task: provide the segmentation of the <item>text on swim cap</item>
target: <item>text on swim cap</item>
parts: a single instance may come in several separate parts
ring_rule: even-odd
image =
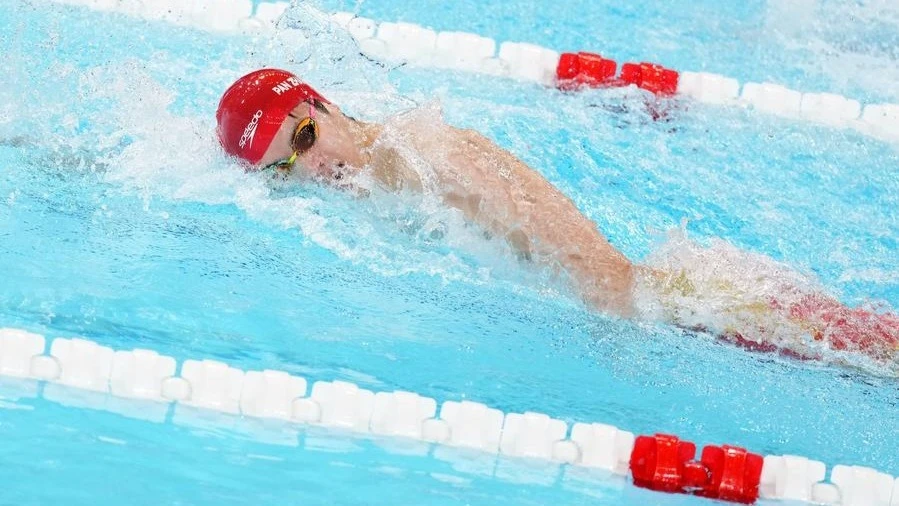
[[[272,88],[272,91],[278,95],[280,95],[285,92],[295,87],[299,86],[303,84],[297,77],[291,77],[286,79]]]
[[[263,110],[257,110],[257,111],[252,118],[246,127],[240,139],[239,146],[242,150],[248,141],[252,148],[252,144],[257,128],[259,119],[263,116]]]

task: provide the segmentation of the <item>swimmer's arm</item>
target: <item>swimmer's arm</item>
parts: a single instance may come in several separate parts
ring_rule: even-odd
[[[558,263],[570,275],[587,302],[601,310],[627,317],[632,315],[634,267],[628,259],[611,245],[593,222],[581,213],[570,199],[529,166],[476,131],[470,130],[456,130],[459,135],[483,155],[476,163],[487,163],[508,169],[515,182],[516,196],[509,196],[517,222],[513,233],[525,236],[528,249],[538,256],[546,257]],[[515,247],[520,240],[510,242]]]
[[[404,190],[409,190],[416,192],[422,192],[422,183],[418,173],[409,167],[402,156],[393,148],[384,148],[373,151],[369,165],[372,167],[372,175],[384,188],[390,191],[397,192]]]

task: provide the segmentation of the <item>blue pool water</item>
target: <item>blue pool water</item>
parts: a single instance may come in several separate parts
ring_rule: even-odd
[[[387,196],[360,201],[322,188],[271,188],[256,176],[244,174],[215,149],[213,111],[223,88],[242,72],[267,64],[294,69],[356,115],[378,120],[408,107],[441,105],[448,123],[478,129],[529,163],[570,196],[630,258],[640,260],[681,246],[665,236],[685,223],[689,238],[706,245],[716,237],[791,266],[852,305],[873,300],[899,308],[897,147],[861,135],[739,110],[695,105],[680,107],[669,123],[652,123],[635,100],[610,91],[568,95],[522,83],[443,71],[380,68],[355,55],[344,34],[333,30],[309,43],[293,32],[258,39],[220,35],[40,2],[11,1],[0,7],[0,38],[8,71],[0,77],[0,308],[0,327],[19,327],[52,337],[83,336],[117,349],[148,348],[179,358],[214,358],[244,369],[278,368],[315,380],[344,379],[374,390],[408,389],[441,400],[472,399],[509,412],[535,409],[569,421],[603,421],[637,433],[671,431],[700,444],[728,442],[768,454],[796,453],[832,463],[861,464],[899,475],[897,380],[893,369],[851,369],[754,354],[672,328],[618,321],[588,311],[535,268],[517,263],[503,245],[485,239],[448,210]],[[615,480],[505,459],[470,462],[455,455],[408,455],[390,449],[390,442],[224,417],[207,424],[153,423],[27,396],[28,384],[0,382],[0,484],[9,503],[119,504],[124,496],[140,503],[483,504],[706,504],[706,500],[649,493]],[[772,79],[798,88],[893,100],[896,57],[889,49],[899,14],[886,3],[855,7],[881,24],[864,25],[830,2],[815,4],[813,21],[792,31],[772,26],[767,4],[753,1],[734,11],[718,10],[712,2],[675,2],[661,9],[650,2],[528,11],[524,2],[471,15],[479,5],[462,2],[440,14],[411,3],[360,4],[360,14],[567,48],[597,45],[622,58],[656,58],[676,67],[709,69],[744,79]],[[878,76],[842,80],[845,64],[886,69]],[[663,18],[666,37],[645,35]],[[323,11],[355,7],[326,1]],[[812,32],[821,45],[799,45]],[[611,111],[624,100],[631,112]],[[533,22],[511,20],[514,11]]]

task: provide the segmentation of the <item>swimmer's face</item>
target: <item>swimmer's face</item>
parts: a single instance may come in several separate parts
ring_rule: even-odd
[[[336,105],[316,102],[314,119],[317,126],[318,135],[310,148],[298,156],[294,165],[290,170],[316,179],[333,180],[340,180],[348,173],[354,172],[365,165],[366,161],[359,147],[359,131],[354,121],[343,114]],[[294,151],[291,142],[297,125],[310,116],[310,102],[302,102],[291,112],[282,124],[270,146],[259,163],[259,167],[265,167],[278,161],[290,158]]]

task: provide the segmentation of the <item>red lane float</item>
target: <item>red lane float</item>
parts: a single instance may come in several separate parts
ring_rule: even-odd
[[[700,461],[695,460],[696,446],[692,442],[680,440],[677,436],[662,434],[653,436],[638,436],[629,462],[635,486],[662,492],[690,494],[733,502],[749,504],[755,502],[758,498],[763,459],[760,455],[751,453],[742,448],[727,445],[704,447]]]
[[[597,87],[610,85],[616,76],[617,64],[614,60],[604,58],[598,54],[586,52],[577,53],[563,53],[560,57],[556,73],[559,87],[563,89],[572,89],[581,86]]]
[[[708,470],[710,474],[710,481],[708,486],[697,492],[697,495],[728,501],[749,504],[755,502],[759,494],[759,487],[764,460],[762,456],[749,452],[743,448],[726,445],[719,446],[706,446],[702,451],[701,462]]]
[[[685,464],[694,459],[696,450],[695,444],[688,441],[681,441],[677,436],[662,434],[657,434],[653,436],[638,436],[631,454],[630,465],[635,486],[663,492],[681,492],[683,487]]]
[[[598,54],[586,52],[562,53],[557,66],[556,73],[558,87],[565,90],[574,89],[582,86],[593,87],[616,87],[634,85],[657,95],[670,96],[676,94],[679,78],[678,72],[653,63],[626,63],[622,65],[620,75],[616,78],[617,65],[615,61],[605,58]]]
[[[622,65],[620,79],[624,85],[632,84],[658,95],[669,96],[674,95],[677,91],[679,76],[678,72],[653,63],[641,62],[643,63],[626,63]]]

